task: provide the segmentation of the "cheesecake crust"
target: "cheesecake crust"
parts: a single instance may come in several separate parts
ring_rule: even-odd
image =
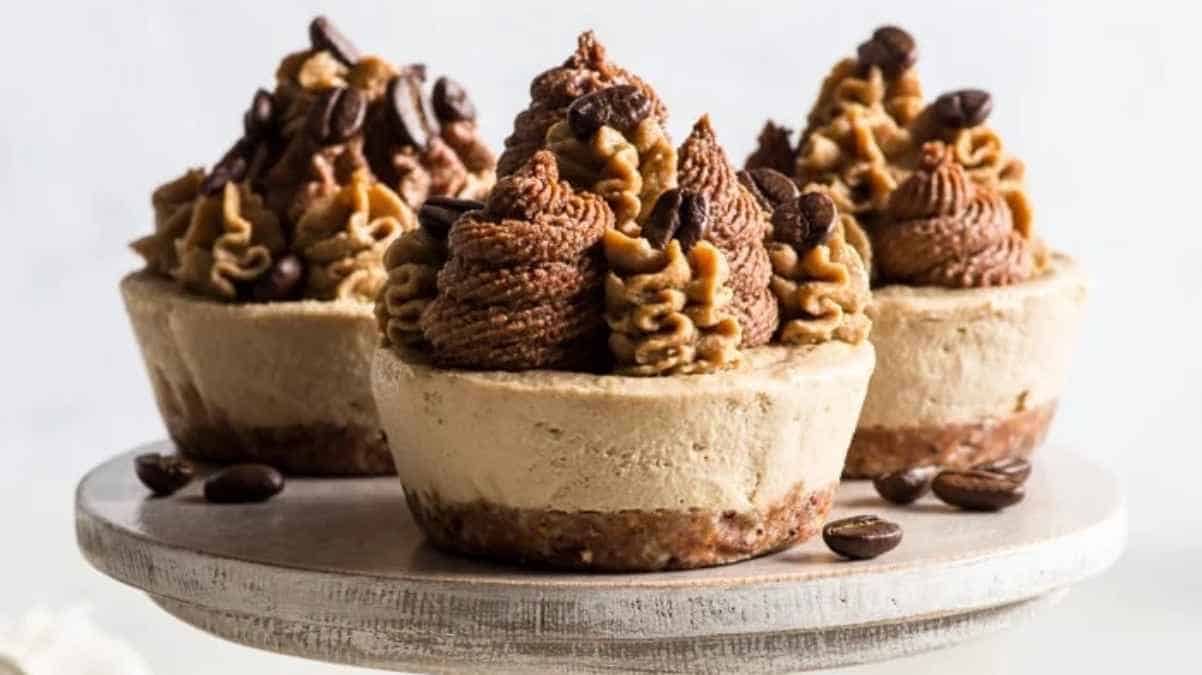
[[[904,428],[869,427],[857,429],[852,440],[843,474],[844,478],[868,478],[917,466],[936,465],[953,469],[966,469],[979,464],[1007,458],[1028,457],[1043,442],[1055,413],[1057,400],[1001,417],[991,418],[978,422]]]
[[[378,429],[362,427],[342,427],[321,424],[274,428],[257,428],[229,425],[218,426],[210,424],[194,425],[177,421],[170,428],[170,435],[182,454],[199,461],[219,463],[254,462],[268,464],[290,475],[337,476],[385,475],[395,473],[392,456],[383,433]]]
[[[625,510],[612,512],[588,511],[568,512],[555,510],[514,508],[480,500],[469,503],[446,503],[436,495],[405,490],[410,512],[435,547],[449,552],[520,564],[593,571],[648,571],[697,568],[726,564],[778,551],[817,535],[832,505],[835,484],[809,490],[799,483],[783,496],[761,508],[747,512],[694,509]]]

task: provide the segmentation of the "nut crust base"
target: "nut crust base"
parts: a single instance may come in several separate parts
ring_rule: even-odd
[[[392,456],[381,430],[361,427],[339,427],[331,425],[309,425],[284,428],[252,428],[233,426],[205,426],[181,425],[177,418],[169,433],[184,455],[200,461],[220,463],[255,462],[268,464],[288,474],[322,476],[388,475],[395,473]]]
[[[435,495],[424,495],[405,489],[407,501],[415,520],[436,547],[449,552],[520,564],[588,571],[648,571],[697,568],[726,564],[778,551],[817,535],[832,505],[835,484],[807,492],[799,484],[768,507],[750,512],[701,510],[627,510],[616,512],[570,512],[536,509],[517,509],[482,501],[457,504],[444,503]]]
[[[966,469],[982,463],[1016,457],[1028,457],[1043,442],[1055,413],[1057,401],[1053,401],[1001,418],[993,418],[974,423],[910,428],[858,428],[853,437],[843,473],[844,478],[855,479],[872,477],[917,466],[936,465],[953,469]]]

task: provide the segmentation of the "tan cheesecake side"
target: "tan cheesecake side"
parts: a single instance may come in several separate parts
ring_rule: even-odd
[[[306,301],[246,304],[221,303],[183,292],[173,281],[140,271],[123,278],[121,290],[154,390],[159,408],[171,436],[183,452],[197,459],[217,461],[263,461],[295,474],[392,474],[392,461],[379,425],[370,387],[370,356],[379,340],[371,305],[354,301]]]
[[[417,521],[438,546],[458,552],[563,567],[620,570],[686,568],[726,563],[777,550],[815,535],[828,512],[875,359],[872,346],[830,343],[808,348],[766,347],[748,350],[746,362],[734,371],[676,378],[640,378],[553,371],[487,372],[434,369],[417,356],[381,348],[375,355],[372,384],[408,500]]]
[[[845,475],[857,479],[924,463],[963,467],[1002,458],[1028,455],[1042,442],[1052,418],[1078,337],[1087,291],[1086,280],[1076,263],[1066,256],[1053,254],[1048,271],[1031,281],[1003,287],[955,289],[893,285],[876,289],[868,312],[874,323],[870,339],[877,348],[877,364],[849,455]]]

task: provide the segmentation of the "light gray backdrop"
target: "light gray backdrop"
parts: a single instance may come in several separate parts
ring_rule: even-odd
[[[1198,500],[1202,300],[1197,21],[1190,3],[1045,3],[1028,0],[1001,2],[757,2],[343,2],[69,3],[47,0],[6,7],[0,41],[0,290],[4,312],[0,327],[0,615],[14,616],[35,602],[92,604],[98,622],[134,643],[160,674],[344,672],[335,667],[287,660],[221,642],[170,620],[146,600],[85,568],[73,545],[70,490],[83,471],[106,456],[163,434],[116,290],[117,278],[139,264],[124,244],[152,227],[148,196],[153,186],[188,166],[215,161],[238,132],[240,116],[255,87],[270,85],[278,57],[305,44],[309,16],[326,10],[363,49],[400,61],[421,61],[468,84],[481,112],[484,132],[497,145],[526,101],[530,77],[567,57],[578,31],[593,26],[619,61],[652,81],[672,111],[671,130],[680,139],[697,116],[708,111],[733,157],[742,161],[766,115],[797,126],[827,69],[883,21],[899,22],[920,39],[922,80],[929,94],[972,84],[995,93],[994,125],[1027,162],[1039,228],[1054,245],[1081,257],[1095,281],[1087,327],[1053,438],[1114,465],[1127,481],[1131,516],[1130,551],[1114,572],[1073,592],[1063,605],[1017,630],[956,649],[853,672],[1040,672],[1058,670],[1180,672],[1202,629]]]

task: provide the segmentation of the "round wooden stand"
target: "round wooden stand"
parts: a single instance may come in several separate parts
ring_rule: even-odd
[[[1125,508],[1117,481],[1104,469],[1070,452],[1050,447],[1040,451],[1025,501],[1001,513],[960,513],[930,497],[906,508],[880,501],[867,481],[843,484],[832,517],[874,512],[902,524],[906,536],[899,548],[874,561],[841,562],[818,539],[779,554],[726,567],[656,574],[573,574],[522,569],[444,555],[430,548],[409,517],[396,479],[290,479],[284,492],[269,502],[250,505],[212,505],[202,500],[199,480],[170,498],[151,498],[134,476],[131,452],[95,468],[78,486],[76,506],[77,536],[85,557],[103,573],[141,590],[172,615],[213,634],[254,647],[321,660],[396,670],[499,673],[536,671],[787,672],[893,658],[949,645],[1008,626],[1062,597],[1070,585],[1102,571],[1119,557],[1125,541]],[[157,443],[135,451],[171,451],[168,443]]]

